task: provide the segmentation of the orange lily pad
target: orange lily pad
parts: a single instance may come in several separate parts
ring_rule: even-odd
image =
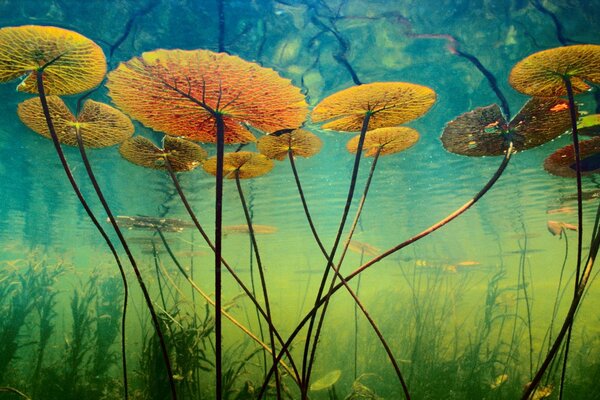
[[[587,82],[600,84],[600,45],[583,44],[555,48],[541,51],[533,54],[522,60],[513,67],[509,77],[510,84],[518,91],[531,96],[555,97],[567,95],[564,79],[570,79],[575,94],[587,91],[590,87]]]
[[[310,157],[316,154],[320,151],[323,142],[315,135],[303,129],[297,129],[295,130],[290,130],[263,136],[258,141],[257,145],[259,152],[272,159],[276,159],[281,161],[288,157],[288,152],[291,151],[293,156]]]
[[[240,152],[226,153],[223,160],[223,176],[229,179],[235,179],[237,174],[240,179],[252,178],[260,176],[270,172],[274,165],[272,160],[262,154],[258,153],[243,151]],[[216,175],[216,157],[212,157],[205,161],[203,168],[212,175]]]
[[[387,128],[381,128],[367,131],[365,135],[363,148],[365,157],[372,157],[376,155],[378,151],[380,156],[392,154],[402,151],[414,145],[419,139],[419,133],[414,129],[406,127],[389,127]],[[346,147],[352,153],[356,153],[360,136],[358,135],[349,140]]]
[[[371,129],[394,126],[416,119],[426,113],[436,101],[436,95],[433,90],[425,86],[403,82],[375,82],[351,87],[335,93],[321,101],[314,109],[312,113],[312,122],[326,122],[322,128],[348,132],[360,131],[366,114],[370,114],[369,127]]]
[[[109,105],[91,100],[86,100],[79,115],[75,117],[67,107],[61,98],[57,96],[48,96],[47,101],[50,113],[58,139],[63,145],[78,146],[76,135],[78,131],[81,136],[84,146],[93,148],[108,147],[122,142],[133,135],[134,127],[129,118],[120,111]],[[19,104],[17,112],[22,122],[30,128],[44,137],[51,138],[41,104],[40,98],[32,98]]]
[[[544,164],[544,169],[551,174],[564,177],[576,177],[575,154],[573,145],[571,144],[557,150],[545,159]],[[580,157],[581,163],[581,175],[584,176],[600,172],[600,137],[595,137],[591,139],[579,142]]]
[[[568,102],[558,98],[532,98],[523,107],[510,123],[507,122],[496,104],[479,108],[461,115],[446,125],[441,138],[444,147],[450,152],[468,156],[492,156],[504,154],[508,141],[512,140],[515,151],[520,151],[541,145],[561,135],[571,128]]]
[[[100,84],[104,77],[107,67],[105,57],[100,47],[89,39],[78,33],[58,27],[46,26],[27,25],[16,27],[5,27],[0,29],[0,82],[7,82],[25,76],[24,80],[18,85],[18,90],[30,93],[37,93],[37,72],[43,67],[43,75],[44,87],[46,94],[64,95],[78,93],[91,89]]]
[[[109,95],[117,106],[129,115],[151,128],[175,136],[179,136],[202,142],[216,142],[216,115],[221,115],[225,126],[225,143],[245,143],[255,141],[254,136],[242,124],[248,124],[263,131],[272,132],[287,127],[298,127],[304,122],[307,112],[307,106],[304,96],[290,81],[279,76],[275,71],[244,60],[236,56],[204,50],[169,50],[159,49],[142,55],[120,64],[118,68],[108,74]]]
[[[189,171],[194,169],[202,163],[206,159],[207,155],[206,151],[200,146],[188,140],[180,138],[165,136],[163,139],[163,148],[160,148],[147,138],[140,136],[136,136],[122,143],[119,150],[123,157],[134,164],[149,168],[161,170],[166,170],[165,160],[168,160],[173,171],[178,172]]]

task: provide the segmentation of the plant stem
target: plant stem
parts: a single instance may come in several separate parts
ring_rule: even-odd
[[[321,281],[315,302],[315,307],[320,300],[323,293],[330,269],[334,268],[334,260],[336,251],[340,241],[352,201],[360,164],[362,149],[366,132],[370,121],[371,113],[366,112],[361,129],[349,188],[345,206],[333,247],[329,255],[327,265]],[[310,379],[311,362],[309,360],[309,354],[310,340],[313,330],[316,313],[311,318],[307,333],[307,339],[305,345],[303,356],[303,375],[302,396],[303,400],[306,396]],[[315,353],[318,342],[320,329],[318,327],[314,339],[314,343],[312,353]],[[326,298],[322,313],[325,314],[327,307],[329,298]]]
[[[221,254],[222,256],[222,222],[223,200],[223,171],[224,149],[224,122],[220,114],[214,113],[216,124],[216,135],[217,139],[216,148],[216,173],[215,206],[215,306],[216,310],[222,310]],[[215,399],[222,400],[223,397],[222,388],[222,322],[221,313],[217,312],[215,316],[215,371],[216,375],[215,394]]]
[[[340,269],[348,249],[352,237],[357,225],[365,203],[374,173],[382,148],[379,147],[374,157],[361,199],[358,206],[357,211],[344,246],[340,259],[337,264],[333,266],[335,274],[331,282],[329,290],[332,289],[338,276],[339,276],[343,283],[344,278],[340,273]],[[384,348],[400,382],[406,399],[410,400],[410,394],[408,388],[393,354],[382,333],[373,319],[364,307],[356,295],[345,282],[344,285],[354,300],[356,305],[359,307],[369,322]],[[316,352],[317,340],[315,340],[313,346],[309,363],[307,378],[309,380]],[[325,303],[317,327],[315,338],[318,338],[323,324],[327,303]]]
[[[167,157],[164,158],[166,168],[183,203],[190,217],[194,223],[197,229],[209,247],[216,253],[216,248],[202,227],[197,217],[191,207],[187,199]],[[265,311],[257,300],[253,293],[243,282],[226,260],[221,257],[221,263],[229,272],[236,282],[252,302],[256,309],[263,317],[268,324],[269,320]],[[287,355],[294,372],[295,381],[299,383],[300,379],[299,372],[289,351],[285,351]],[[279,343],[283,345],[283,339],[275,326],[271,327]]]
[[[115,248],[107,234],[98,221],[81,192],[74,178],[63,152],[52,121],[45,93],[43,82],[43,69],[37,70],[37,89],[47,125],[57,154],[67,177],[78,199],[96,228],[103,238],[110,250],[118,266],[123,283],[124,293],[124,298],[122,314],[121,333],[121,349],[124,391],[124,399],[128,400],[128,377],[127,372],[126,349],[125,330],[128,299],[128,285],[124,269]]]
[[[16,394],[23,398],[27,400],[31,400],[31,398],[26,395],[22,392],[15,388],[9,387],[0,387],[0,392],[7,392]]]
[[[358,285],[356,294],[344,279],[340,272],[340,268],[348,248],[349,242],[358,223],[368,192],[381,150],[380,147],[374,157],[374,158],[357,211],[340,260],[337,266],[333,268],[335,275],[332,281],[331,286],[335,283],[335,278],[338,277],[353,299],[355,304],[355,317],[357,313],[356,308],[359,308],[370,324],[383,346],[403,388],[406,398],[410,400],[408,389],[394,356],[381,331],[358,297]],[[317,233],[311,218],[304,196],[291,151],[292,150],[288,150],[288,154],[299,192],[308,221],[314,236],[324,256],[328,261],[329,257]],[[323,315],[322,313],[317,330],[317,337],[323,321]],[[311,361],[308,365],[313,365],[315,346],[313,346],[313,353],[311,353]]]
[[[273,365],[277,366],[275,341],[273,331],[273,320],[268,295],[268,291],[264,274],[264,271],[251,219],[246,203],[240,181],[238,169],[235,174],[236,185],[248,227],[252,245],[255,255],[261,283],[267,316],[269,329],[269,335],[272,351]],[[281,383],[277,367],[275,369],[276,391],[278,400],[281,400]]]
[[[171,259],[175,264],[179,271],[190,284],[196,293],[197,291],[205,300],[209,304],[214,307],[215,303],[194,281],[191,276],[187,274],[187,273],[178,260],[169,245],[160,229],[156,229]],[[220,309],[221,314],[236,326],[269,353],[272,349],[259,338],[232,316],[224,309]],[[299,375],[295,367],[291,368],[281,360],[278,361],[281,365],[290,375],[298,384]],[[173,285],[177,291],[181,293],[180,289],[172,282]]]
[[[288,151],[288,157],[293,173],[296,184],[303,207],[308,222],[312,233],[318,246],[327,260],[329,258],[326,250],[317,232],[312,219],[304,194],[297,170],[294,159],[291,147]]]
[[[464,213],[485,195],[494,185],[507,167],[513,152],[513,143],[509,142],[505,155],[498,169],[486,184],[475,196],[453,212],[441,220],[416,235],[386,251],[380,255],[372,259],[358,268],[343,279],[341,284],[338,284],[323,297],[307,314],[299,323],[283,346],[278,355],[277,359],[280,360],[295,338],[304,326],[317,311],[325,301],[338,291],[344,284],[358,275],[368,268],[390,255],[441,228]],[[264,382],[257,398],[261,399],[264,395],[267,386]],[[265,382],[267,382],[273,371],[271,368]]]
[[[578,290],[573,299],[560,331],[555,340],[544,361],[538,370],[531,382],[522,393],[521,400],[528,400],[533,392],[540,382],[546,370],[556,355],[561,346],[563,340],[573,323],[575,314],[585,291],[600,245],[600,235],[597,234],[594,238],[590,247],[590,252],[578,286]]]

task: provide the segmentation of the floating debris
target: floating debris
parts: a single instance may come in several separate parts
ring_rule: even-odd
[[[548,222],[547,220],[547,228],[550,233],[554,236],[557,236],[562,237],[562,234],[564,230],[570,230],[575,231],[579,230],[577,225],[569,224],[563,222],[557,221],[553,221],[549,220]]]
[[[572,207],[562,207],[560,208],[549,210],[546,211],[547,214],[572,214],[576,212],[576,209]]]

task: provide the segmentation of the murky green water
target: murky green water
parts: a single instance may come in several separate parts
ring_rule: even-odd
[[[52,25],[78,32],[102,46],[110,71],[131,58],[156,49],[219,50],[220,31],[225,52],[272,69],[301,89],[311,109],[328,96],[359,82],[402,81],[428,86],[438,94],[434,106],[420,118],[405,124],[420,132],[419,142],[406,151],[379,158],[366,201],[341,271],[346,274],[439,221],[473,197],[497,171],[503,157],[465,157],[445,151],[439,138],[446,124],[464,112],[498,102],[502,92],[513,116],[528,99],[510,87],[507,76],[516,63],[534,52],[567,44],[598,43],[599,5],[596,1],[495,1],[215,0],[85,1],[63,0],[0,0],[0,26]],[[477,204],[448,225],[374,264],[349,283],[385,337],[412,399],[517,399],[538,370],[560,330],[573,296],[578,233],[567,228],[560,237],[549,232],[549,220],[577,226],[576,179],[551,176],[541,166],[550,153],[572,142],[567,134],[541,146],[514,154],[502,176]],[[22,398],[13,388],[32,399],[124,399],[121,341],[122,282],[114,257],[74,194],[50,141],[27,128],[16,115],[17,105],[33,95],[15,91],[18,80],[0,85],[0,243],[0,399]],[[179,399],[216,399],[215,354],[221,352],[223,399],[256,399],[273,359],[257,342],[270,346],[267,324],[230,274],[223,271],[223,342],[217,349],[214,307],[206,302],[215,298],[214,254],[192,223],[166,171],[142,168],[126,161],[114,147],[88,150],[88,157],[113,213],[119,216],[173,218],[184,226],[160,237],[154,229],[122,228],[161,322],[173,368],[173,379]],[[309,229],[289,161],[284,159],[266,175],[241,182],[253,224],[267,228],[255,236],[267,283],[273,324],[285,341],[313,306],[326,261]],[[303,385],[310,399],[403,399],[406,393],[376,334],[343,288],[331,297],[309,380],[302,379],[306,326],[295,338],[280,370],[281,398],[300,399]],[[62,146],[75,179],[121,258],[129,283],[129,305],[125,329],[129,399],[172,399],[163,360],[150,316],[129,261],[98,200],[76,147]],[[310,158],[296,157],[296,166],[316,228],[328,252],[333,247],[349,187],[354,158],[345,145],[355,134],[326,130],[308,119],[304,127],[324,141],[320,153]],[[572,329],[562,389],[561,380],[565,348],[561,347],[532,398],[600,399],[595,383],[600,377],[600,313],[595,269]],[[249,288],[254,284],[259,302],[264,305],[257,264],[234,179],[224,181],[222,256]],[[215,178],[199,168],[177,175],[191,205],[210,237],[214,237]],[[583,177],[583,261],[587,260],[598,203],[599,180],[590,174]],[[338,261],[374,158],[362,158],[350,215],[336,255]],[[576,96],[580,113],[596,113],[600,107],[597,89]],[[134,120],[136,133],[159,142],[163,135]],[[90,97],[111,104],[106,87],[102,84]],[[201,143],[210,156],[217,154],[214,143]],[[265,398],[277,398],[274,378]],[[197,286],[195,291],[177,267],[176,261]],[[63,97],[74,109],[80,95]],[[227,145],[226,152],[240,150],[237,145]],[[337,382],[319,388],[328,377]],[[253,142],[241,150],[256,151]],[[219,25],[219,4],[225,24]]]

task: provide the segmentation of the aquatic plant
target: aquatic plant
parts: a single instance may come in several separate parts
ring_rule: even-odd
[[[553,175],[565,177],[576,177],[577,173],[574,163],[575,157],[574,145],[570,144],[557,150],[545,159],[543,166],[546,171]],[[600,152],[600,137],[596,137],[591,139],[579,142],[580,170],[580,176],[590,175],[599,172],[600,167],[597,160]]]
[[[126,277],[118,255],[108,236],[89,207],[74,179],[67,161],[62,151],[61,144],[53,123],[49,104],[46,95],[75,94],[95,87],[101,82],[106,72],[106,61],[101,48],[92,41],[77,33],[60,28],[43,26],[23,26],[21,27],[8,27],[0,29],[0,82],[6,82],[25,75],[24,80],[18,85],[18,90],[38,94],[45,121],[56,151],[69,181],[81,204],[110,249],[120,270],[124,286],[127,286]],[[149,311],[153,314],[152,304],[148,295],[136,264],[113,218],[109,208],[96,181],[86,155],[80,127],[75,123],[75,129],[68,129],[76,135],[78,146],[88,174],[96,192],[115,229],[127,253],[139,283],[144,293]],[[127,398],[127,375],[124,333],[127,295],[126,291],[123,308],[122,339],[122,357],[125,398]],[[43,132],[38,121],[34,125]],[[169,360],[165,359],[169,370]],[[173,388],[173,398],[177,397]],[[56,101],[51,100],[52,104],[57,105]]]
[[[188,140],[169,136],[163,138],[163,149],[159,148],[148,139],[139,135],[124,142],[120,148],[120,152],[123,157],[134,164],[154,169],[167,170],[186,209],[194,224],[170,218],[128,217],[120,217],[126,227],[151,229],[158,233],[166,249],[181,273],[197,292],[210,304],[216,307],[215,303],[196,284],[191,276],[183,269],[167,243],[162,232],[167,231],[179,231],[186,227],[195,226],[211,249],[215,250],[214,245],[200,224],[181,187],[175,173],[180,172],[190,171],[203,163],[207,153],[198,145]],[[269,318],[256,299],[253,279],[252,283],[252,292],[248,289],[228,263],[221,257],[221,262],[252,301],[256,307],[257,315],[263,315],[268,321],[277,338],[281,342],[281,337],[276,331]],[[220,313],[228,319],[250,337],[273,354],[273,350],[268,348],[245,327],[222,308]],[[224,235],[233,231],[250,232],[251,228],[247,225],[221,228]],[[258,232],[253,225],[252,233],[269,233],[273,231],[272,227],[257,226]],[[255,166],[256,162],[246,162],[243,168],[246,174],[251,174]],[[210,168],[211,161],[208,168],[213,172],[215,167],[214,162]],[[229,158],[241,157],[234,155]],[[259,166],[258,171],[264,169]],[[297,381],[297,372],[294,377]],[[271,168],[272,164],[267,163]],[[240,160],[244,160],[243,156]]]
[[[244,143],[254,140],[253,136],[237,122],[244,121],[261,130],[272,131],[285,127],[296,127],[302,125],[307,112],[304,97],[288,80],[282,78],[274,71],[243,60],[239,57],[216,53],[206,50],[185,51],[181,50],[156,50],[122,63],[117,69],[109,74],[107,86],[111,97],[118,107],[147,126],[171,135],[182,136],[195,140],[216,143],[215,244],[215,287],[216,309],[221,310],[221,263],[223,176],[223,156],[225,143]],[[218,312],[215,326],[216,344],[216,397],[220,399],[222,395],[222,367],[221,342],[222,330],[220,314]]]
[[[479,157],[484,156],[493,156],[505,154],[507,146],[511,141],[515,151],[521,151],[541,145],[559,136],[569,129],[570,125],[569,114],[569,108],[567,102],[557,97],[549,98],[537,98],[533,97],[525,104],[513,119],[507,122],[508,116],[503,116],[498,104],[477,108],[458,117],[447,124],[441,136],[442,145],[450,152],[462,155]]]
[[[27,319],[40,304],[40,291],[46,288],[47,281],[38,279],[38,271],[44,268],[44,263],[24,260],[26,265],[21,272],[17,269],[9,269],[4,266],[0,271],[0,312],[3,317],[0,321],[0,382],[4,382],[5,377],[17,352],[23,345],[19,340]],[[40,347],[47,338],[40,337]],[[44,334],[51,328],[45,326]]]
[[[311,117],[313,122],[325,122],[322,128],[343,131],[360,131],[347,199],[332,250],[328,253],[327,262],[315,301],[315,306],[321,300],[330,270],[335,268],[333,261],[340,241],[354,193],[360,163],[360,159],[366,133],[370,129],[394,126],[416,119],[426,113],[436,100],[435,92],[428,87],[410,83],[400,82],[375,82],[345,89],[330,96],[321,101],[312,112]],[[311,318],[308,329],[308,338],[305,345],[303,360],[303,375],[305,382],[302,395],[305,397],[318,341],[327,306],[326,300],[318,325],[315,332],[315,337],[309,359],[308,350],[311,343],[310,337],[313,331],[314,317]],[[330,289],[334,286],[336,275],[331,282]]]
[[[277,366],[274,332],[274,326],[268,294],[268,289],[264,273],[264,270],[260,255],[258,244],[255,236],[251,218],[240,181],[240,179],[245,179],[258,177],[270,172],[274,165],[272,161],[262,154],[250,152],[240,151],[241,152],[226,153],[223,158],[223,174],[225,178],[231,179],[235,179],[237,190],[244,213],[249,232],[253,250],[257,263],[266,315],[269,331],[269,335],[273,365]],[[210,158],[203,165],[204,170],[216,176],[217,162],[216,158]],[[277,398],[281,399],[281,384],[278,370],[276,367],[275,372]],[[253,294],[256,297],[254,279],[253,268],[251,268],[251,278]]]
[[[572,301],[572,306],[558,335],[553,346],[535,376],[522,394],[524,399],[528,398],[536,389],[546,369],[556,354],[562,342],[564,336],[568,334],[564,359],[567,360],[573,317],[581,299],[580,291],[585,289],[589,272],[593,266],[593,260],[588,262],[582,272],[583,213],[582,208],[582,172],[580,146],[577,125],[577,112],[574,95],[591,89],[589,84],[600,84],[600,46],[583,44],[545,50],[532,54],[519,62],[513,67],[509,79],[510,84],[517,90],[525,94],[543,97],[567,96],[569,114],[571,123],[578,204],[578,230],[577,262],[575,274],[575,291]],[[564,380],[565,363],[564,363],[561,384]],[[562,383],[560,391],[562,397]],[[594,253],[591,248],[590,254]]]

